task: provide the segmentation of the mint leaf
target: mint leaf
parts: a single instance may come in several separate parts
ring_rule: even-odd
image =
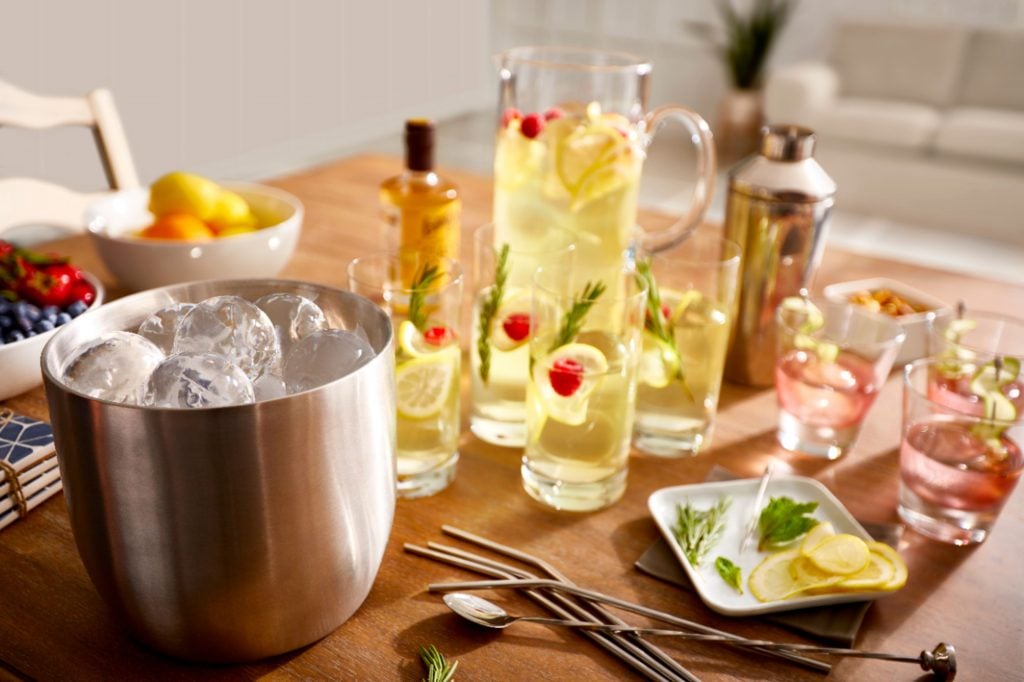
[[[779,548],[803,536],[819,522],[815,519],[805,516],[817,510],[818,502],[798,503],[787,497],[771,498],[769,503],[760,514],[758,522],[760,532],[759,551]]]
[[[727,558],[720,556],[715,559],[715,567],[719,574],[726,583],[734,588],[741,596],[744,592],[742,586],[742,569]]]

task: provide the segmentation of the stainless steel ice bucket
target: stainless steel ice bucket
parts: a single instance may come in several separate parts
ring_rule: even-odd
[[[63,327],[42,351],[43,373],[67,504],[78,550],[95,587],[141,641],[171,656],[206,662],[243,662],[281,653],[316,641],[343,623],[364,601],[374,581],[389,536],[395,507],[395,443],[392,330],[385,313],[368,301],[351,293],[318,285],[278,280],[194,282],[145,292],[116,301]],[[256,404],[193,410],[130,407],[89,398],[68,389],[58,377],[70,351],[81,342],[113,329],[133,330],[148,314],[175,301],[198,301],[214,295],[235,294],[251,300],[274,291],[296,292],[318,302],[333,327],[364,329],[378,356],[353,374],[308,392]]]

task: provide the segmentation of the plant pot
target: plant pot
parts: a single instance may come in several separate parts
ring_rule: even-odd
[[[719,105],[714,133],[719,154],[722,160],[737,160],[747,156],[757,150],[761,127],[763,123],[763,92],[759,89],[731,89],[722,98]]]

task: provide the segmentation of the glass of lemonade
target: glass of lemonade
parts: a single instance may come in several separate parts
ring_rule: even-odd
[[[1001,377],[995,371],[995,361],[986,370],[983,364],[972,384],[980,405],[949,402],[945,393],[935,394],[933,379],[945,360],[936,358],[916,362],[906,367],[904,375],[904,415],[900,457],[899,516],[913,528],[931,538],[958,545],[966,545],[984,541],[1004,504],[1015,488],[1024,468],[1021,445],[1024,440],[1024,422],[1008,398],[1000,398],[1006,385],[1018,377],[1019,371],[1000,357]]]
[[[775,383],[780,413],[777,437],[780,444],[787,450],[835,459],[846,453],[855,441],[865,417],[887,377],[905,336],[902,327],[891,317],[873,313],[859,306],[845,302],[812,302],[807,298],[793,297],[783,300],[776,311],[778,352],[775,370]]]
[[[647,292],[646,284],[631,270],[615,268],[599,279],[587,279],[590,270],[539,269],[534,278],[532,313],[535,326],[530,342],[530,369],[526,400],[527,441],[521,470],[524,487],[530,496],[556,509],[591,512],[616,502],[625,492],[629,449],[635,407],[636,373]]]
[[[681,245],[641,263],[640,270],[651,274],[642,340],[642,353],[638,369],[637,403],[633,443],[642,452],[660,456],[695,455],[710,444],[736,295],[740,250],[738,245],[713,233],[699,230]]]
[[[409,498],[428,496],[443,490],[454,480],[457,462],[460,419],[459,401],[461,354],[457,332],[462,294],[463,277],[460,265],[455,261],[430,257],[419,253],[378,254],[355,259],[348,266],[349,287],[354,292],[372,300],[388,312],[395,331],[395,390],[397,410],[397,488],[399,496]],[[416,272],[411,285],[403,282],[403,273]]]
[[[513,249],[507,243],[496,244],[493,224],[486,224],[474,232],[474,275],[476,292],[474,296],[470,352],[471,364],[471,405],[470,426],[475,435],[486,442],[507,447],[523,447],[525,443],[525,401],[529,354],[528,342],[531,329],[531,289],[533,274],[540,267],[560,268],[570,272],[574,261],[573,234],[553,227],[519,249]]]

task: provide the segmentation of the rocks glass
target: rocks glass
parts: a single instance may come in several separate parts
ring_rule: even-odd
[[[936,380],[943,375],[947,359],[918,360],[905,368],[903,431],[900,449],[900,473],[899,516],[913,528],[931,538],[958,545],[967,545],[984,541],[1005,502],[1016,486],[1024,466],[1020,443],[1024,442],[1024,420],[1020,420],[1018,408],[1024,405],[1024,398],[1013,384],[1021,376],[1000,378],[994,371],[994,363],[976,367],[972,383],[977,400],[950,400],[951,390]],[[1017,414],[1016,419],[999,419],[995,411],[993,396],[985,397],[986,389],[997,390],[1013,408],[1000,407],[1001,414]]]
[[[813,303],[806,298],[785,298],[776,311],[778,352],[775,369],[775,382],[780,412],[777,436],[779,443],[787,450],[835,459],[845,454],[855,441],[865,416],[886,379],[905,336],[901,326],[891,318],[869,312],[852,304],[821,301]]]
[[[531,286],[534,272],[541,266],[570,270],[573,264],[574,247],[572,232],[554,227],[540,231],[524,244],[514,247],[496,243],[493,224],[486,224],[474,232],[474,276],[476,288],[473,304],[471,346],[471,405],[470,428],[477,437],[489,443],[509,447],[523,447],[525,443],[525,399],[529,360],[529,336],[531,329]]]
[[[350,290],[377,303],[389,314],[394,329],[395,345],[395,389],[397,413],[397,489],[400,497],[411,498],[432,495],[447,487],[455,477],[460,420],[459,400],[461,355],[457,333],[462,295],[463,277],[460,264],[447,259],[427,258],[420,253],[405,252],[396,254],[379,254],[355,259],[347,266]]]
[[[637,402],[633,441],[635,446],[645,453],[662,456],[695,455],[710,444],[736,295],[740,250],[737,244],[712,234],[698,232],[678,247],[655,256],[648,261],[658,296],[649,296],[642,338],[642,353],[638,370]]]
[[[530,343],[530,375],[527,391],[527,441],[521,470],[524,488],[532,497],[556,509],[587,511],[603,508],[617,501],[625,491],[629,450],[635,406],[636,372],[647,291],[645,283],[631,270],[612,270],[598,279],[586,279],[580,271],[540,268],[534,277],[532,316],[535,327]]]

